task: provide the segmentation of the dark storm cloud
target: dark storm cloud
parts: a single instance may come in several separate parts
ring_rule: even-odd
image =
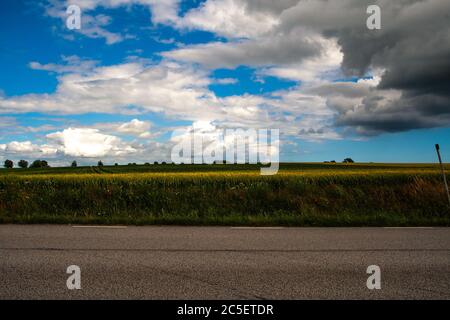
[[[354,127],[359,134],[368,135],[374,135],[386,132],[394,132],[425,128],[429,128],[447,126],[450,124],[450,97],[429,93],[431,94],[411,95],[411,96],[403,94],[401,98],[392,101],[383,96],[370,96],[364,99],[361,105],[356,108],[346,109],[341,107],[341,111],[336,121],[337,126]]]
[[[373,92],[356,105],[353,99],[330,100],[329,105],[338,111],[336,125],[355,127],[360,134],[373,134],[450,125],[450,0],[440,0],[355,1],[357,0],[327,1],[317,1],[302,1],[282,13],[280,28],[284,31],[291,30],[299,25],[311,28],[330,38],[336,38],[344,54],[342,66],[343,72],[350,76],[362,76],[375,67],[384,70],[377,92]],[[369,4],[378,4],[381,9],[382,30],[368,30],[366,26],[367,15],[365,10]],[[400,90],[402,94],[393,100],[379,97],[391,89]],[[338,95],[346,96],[341,88],[334,87]],[[330,93],[322,92],[326,97]],[[354,92],[349,92],[350,98]]]

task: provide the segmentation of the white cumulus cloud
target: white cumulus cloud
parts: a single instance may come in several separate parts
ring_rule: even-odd
[[[57,145],[59,150],[66,155],[77,157],[100,157],[108,155],[115,155],[130,154],[136,152],[136,149],[126,144],[118,137],[101,133],[98,129],[82,128],[69,128],[62,131],[53,133],[47,135],[47,138]]]
[[[137,119],[134,119],[129,122],[121,124],[118,128],[117,131],[123,133],[130,134],[138,136],[142,138],[150,137],[150,133],[149,131],[151,127],[151,126],[150,122],[146,121],[141,121]]]

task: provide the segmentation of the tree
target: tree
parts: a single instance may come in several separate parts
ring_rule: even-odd
[[[354,163],[354,160],[350,158],[345,158],[343,161],[343,163]]]
[[[12,161],[8,159],[4,161],[4,167],[7,168],[13,168],[14,164],[13,161]]]
[[[29,167],[32,168],[40,168],[40,160],[37,160],[33,161]]]
[[[103,166],[103,162],[102,161],[98,161],[98,166],[100,166],[98,167]]]
[[[154,165],[158,165],[158,162],[156,161],[155,160]]]
[[[48,164],[48,162],[44,160],[35,160],[30,166],[30,168],[42,168],[51,167]]]
[[[78,166],[76,161],[75,160],[71,163],[71,167],[77,167]]]
[[[19,167],[23,168],[27,168],[28,166],[28,161],[24,160],[20,160],[18,163]]]

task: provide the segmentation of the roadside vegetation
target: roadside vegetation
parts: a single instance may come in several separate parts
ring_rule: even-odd
[[[91,167],[73,166],[65,168],[42,167],[5,169],[0,170],[0,223],[80,223],[115,224],[239,225],[334,226],[450,226],[450,212],[439,169],[436,165],[418,164],[367,164],[343,163],[281,163],[279,174],[272,176],[260,176],[258,165],[182,165],[162,164],[98,166]]]

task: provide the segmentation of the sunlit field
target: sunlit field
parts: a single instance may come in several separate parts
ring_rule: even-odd
[[[439,167],[432,164],[358,164],[282,163],[278,174],[273,176],[261,176],[259,165],[180,165],[164,164],[63,168],[16,169],[0,169],[0,223],[81,223],[116,224],[240,225],[333,226],[383,226],[450,225],[450,212]],[[447,164],[447,176],[450,168]]]

